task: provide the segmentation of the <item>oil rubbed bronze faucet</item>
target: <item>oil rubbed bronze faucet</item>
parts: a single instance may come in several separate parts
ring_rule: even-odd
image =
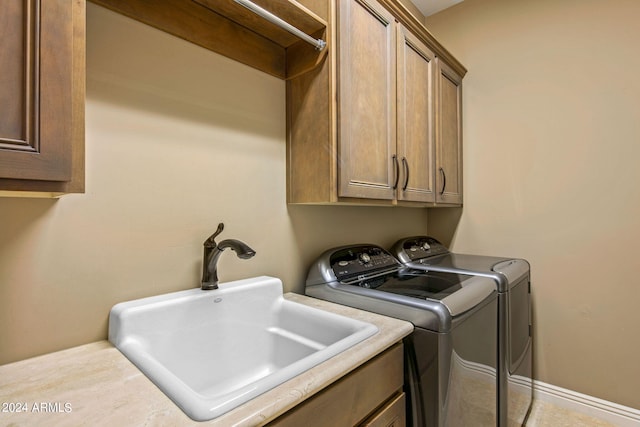
[[[202,290],[209,290],[218,289],[217,262],[223,250],[229,248],[236,252],[237,256],[242,259],[248,259],[254,256],[256,252],[243,242],[233,239],[226,239],[217,244],[214,239],[224,230],[224,224],[220,223],[215,233],[210,236],[204,243],[203,268],[202,282],[201,285]]]

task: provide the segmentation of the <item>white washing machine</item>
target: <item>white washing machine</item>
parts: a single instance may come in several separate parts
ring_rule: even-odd
[[[498,294],[497,315],[498,320],[497,383],[497,421],[499,426],[523,426],[532,404],[532,334],[530,265],[526,260],[510,258],[460,254],[452,253],[436,239],[426,236],[415,236],[402,239],[395,243],[390,252],[406,266],[432,272],[443,272],[478,276],[493,279]]]

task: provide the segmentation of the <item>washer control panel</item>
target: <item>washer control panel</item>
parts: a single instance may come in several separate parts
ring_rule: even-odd
[[[434,238],[426,236],[416,236],[418,237],[407,238],[402,243],[402,251],[409,257],[411,261],[414,261],[433,256],[448,253],[448,249]]]
[[[401,265],[395,258],[382,248],[374,245],[362,245],[342,249],[333,253],[330,258],[330,264],[337,279],[340,281],[351,278],[363,278],[368,275],[384,269],[396,268]]]

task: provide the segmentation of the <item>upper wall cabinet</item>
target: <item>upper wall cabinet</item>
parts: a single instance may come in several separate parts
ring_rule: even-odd
[[[437,203],[456,204],[462,204],[462,122],[461,111],[462,95],[461,91],[462,77],[442,61],[438,61],[437,68],[437,92],[436,103],[437,107],[436,122],[436,184],[437,192],[436,199]]]
[[[434,81],[436,58],[430,48],[403,25],[398,24],[397,79],[398,88],[397,111],[397,159],[400,170],[397,186],[397,200],[404,201],[431,203],[435,202],[434,177]]]
[[[327,10],[332,50],[322,66],[310,73],[287,81],[288,132],[287,151],[288,203],[341,203],[428,206],[461,204],[461,128],[460,115],[461,77],[466,71],[424,28],[421,23],[395,0],[341,0],[329,5]],[[448,82],[455,82],[453,89],[438,76],[449,76]]]
[[[393,16],[378,4],[366,2],[338,1],[340,18],[338,29],[340,43],[338,77],[340,84],[338,107],[342,119],[338,123],[340,171],[338,192],[341,197],[349,197],[394,200],[397,184],[394,177],[399,170],[397,166],[396,143],[396,29]]]
[[[434,55],[429,48],[402,25],[395,22],[395,17],[378,3],[347,1],[341,3],[339,26],[340,51],[338,71],[340,86],[338,110],[341,116],[349,120],[338,120],[339,159],[340,157],[338,197],[425,202],[434,202],[433,180],[432,95]]]
[[[58,194],[84,191],[84,139],[85,7],[84,0],[14,0],[0,2],[0,62],[2,69],[0,76],[0,103],[2,110],[0,117],[0,195],[13,195]]]

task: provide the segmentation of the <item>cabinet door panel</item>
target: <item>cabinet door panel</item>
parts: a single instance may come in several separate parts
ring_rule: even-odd
[[[397,138],[398,156],[401,160],[403,172],[401,176],[398,193],[398,200],[426,202],[435,202],[433,165],[433,77],[435,60],[434,55],[428,47],[407,30],[404,26],[400,25],[398,32],[398,132]]]
[[[406,427],[406,398],[404,393],[401,393],[393,398],[371,417],[360,425],[359,427]]]
[[[340,2],[339,19],[339,116],[339,196],[394,200],[395,169],[392,158],[395,153],[395,42],[394,21],[392,15],[375,1],[346,0]]]
[[[437,156],[436,161],[437,169],[436,174],[437,202],[452,204],[462,204],[462,165],[461,90],[461,78],[445,64],[438,61],[438,93],[436,145]]]
[[[0,62],[2,69],[0,76],[0,102],[2,106],[2,113],[0,117],[0,148],[27,151],[37,151],[37,143],[34,139],[36,131],[32,117],[38,112],[34,108],[37,98],[37,67],[38,33],[34,15],[35,1],[27,2],[20,0],[7,0],[0,5]]]
[[[72,73],[71,66],[73,30],[72,3],[66,0],[4,0],[0,4],[0,103],[4,111],[0,118],[0,178],[9,178],[33,180],[66,181],[71,178],[71,99]]]
[[[321,391],[271,422],[267,427],[300,427],[353,426],[361,424],[362,419],[369,419],[373,422],[376,416],[370,419],[369,414],[374,413],[384,419],[390,418],[394,420],[393,411],[398,410],[405,412],[404,399],[400,402],[389,398],[400,395],[403,385],[403,347],[401,343],[395,345]],[[386,403],[389,410],[384,416],[381,411],[375,411]],[[372,426],[379,425],[374,422]]]

